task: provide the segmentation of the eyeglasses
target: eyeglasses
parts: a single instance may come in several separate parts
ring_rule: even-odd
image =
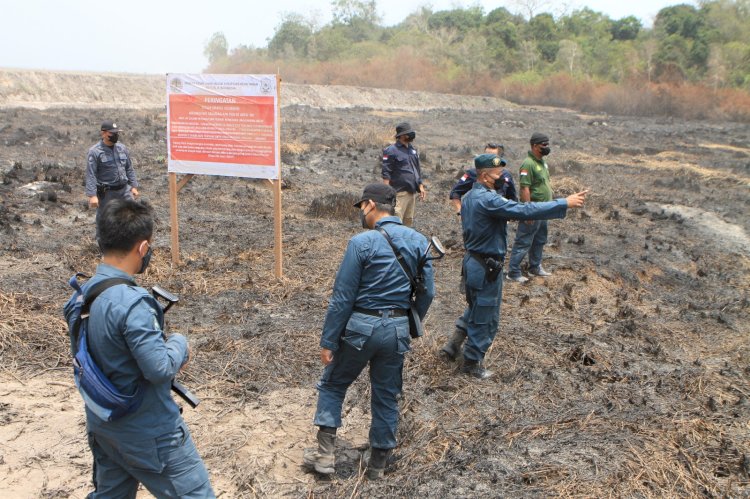
[[[488,144],[487,142],[486,148],[493,149],[504,149],[504,145],[502,144],[490,142]]]

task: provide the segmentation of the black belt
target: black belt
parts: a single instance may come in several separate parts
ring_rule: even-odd
[[[478,258],[482,260],[489,258],[502,262],[504,260],[504,256],[502,256],[498,254],[490,254],[480,253],[472,251],[468,251],[469,255],[475,258]]]
[[[391,317],[404,317],[408,315],[408,310],[398,309],[386,309],[380,310],[370,309],[366,309],[358,307],[354,307],[353,311],[359,313],[371,316],[379,317],[387,314]]]
[[[112,185],[106,185],[102,184],[97,186],[97,190],[99,190],[103,192],[115,190],[119,190],[123,188],[129,184],[126,182],[124,183]]]

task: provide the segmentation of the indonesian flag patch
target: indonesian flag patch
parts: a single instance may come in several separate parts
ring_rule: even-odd
[[[526,176],[528,175],[528,171],[524,170],[521,170],[520,172],[520,176]]]
[[[461,181],[465,181],[468,180],[469,176],[468,174],[464,174],[461,178]]]

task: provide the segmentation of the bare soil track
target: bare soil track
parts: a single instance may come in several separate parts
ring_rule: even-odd
[[[145,196],[155,205],[159,218],[154,263],[141,282],[161,285],[181,295],[180,305],[169,313],[168,326],[188,335],[198,355],[181,378],[204,399],[198,410],[184,411],[221,497],[507,497],[526,496],[747,497],[750,493],[750,239],[750,132],[746,125],[581,115],[567,110],[516,106],[497,100],[471,101],[445,95],[405,109],[409,93],[366,94],[368,107],[337,108],[310,88],[307,102],[303,97],[282,110],[285,277],[273,279],[271,193],[263,181],[196,176],[179,195],[183,264],[170,264],[164,108],[0,107],[0,487],[3,497],[84,497],[90,486],[90,456],[85,444],[82,403],[73,386],[62,307],[70,291],[65,281],[75,271],[93,272],[97,261],[92,212],[86,209],[82,183],[86,149],[96,141],[98,122],[112,116],[126,129],[121,140],[131,149]],[[451,251],[437,266],[438,295],[425,323],[429,335],[415,342],[406,364],[399,449],[381,482],[367,482],[359,469],[370,417],[368,379],[360,379],[349,392],[339,442],[337,475],[326,481],[301,469],[302,448],[313,445],[319,334],[334,276],[348,239],[360,230],[349,204],[365,183],[377,179],[378,157],[396,122],[407,120],[415,126],[429,191],[428,201],[418,204],[418,230],[441,237]],[[500,331],[486,362],[499,375],[491,381],[473,382],[436,358],[436,351],[465,304],[458,288],[462,249],[459,223],[447,203],[447,193],[456,175],[488,139],[505,142],[515,174],[530,135],[538,129],[552,136],[551,175],[559,197],[585,187],[593,190],[585,209],[552,224],[545,265],[554,276],[505,287]],[[358,89],[327,89],[328,94],[357,94]]]

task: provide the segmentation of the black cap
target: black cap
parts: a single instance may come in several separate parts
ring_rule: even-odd
[[[536,132],[532,134],[530,141],[530,145],[534,145],[549,142],[549,137],[542,133]]]
[[[106,131],[114,133],[118,133],[122,130],[121,129],[116,122],[106,120],[102,122],[101,127],[101,131]]]
[[[358,208],[359,208],[362,202],[369,200],[382,204],[393,206],[396,204],[396,191],[389,185],[382,183],[372,183],[365,186],[361,199],[353,205]]]
[[[401,122],[403,123],[399,123],[396,127],[396,133],[395,138],[397,138],[402,135],[404,135],[410,133],[415,133],[410,124],[406,122]]]

